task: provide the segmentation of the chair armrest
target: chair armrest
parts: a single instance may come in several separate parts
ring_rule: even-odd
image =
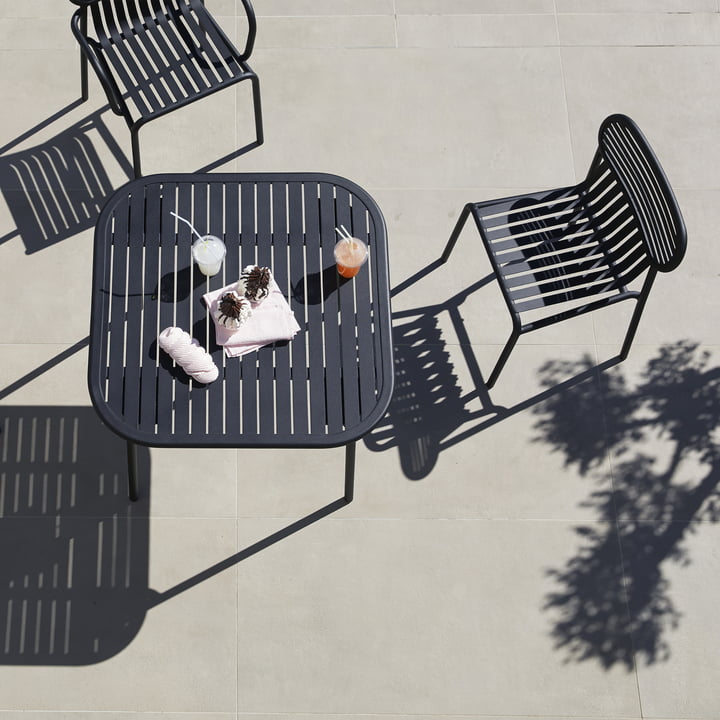
[[[256,33],[256,21],[254,11],[249,0],[241,0],[245,8],[248,22],[248,34],[244,50],[240,53],[209,11],[205,7],[204,0],[188,0],[189,4],[197,14],[198,21],[202,27],[204,18],[213,25],[213,32],[217,33],[225,44],[232,50],[237,60],[241,62],[246,61],[250,56],[253,50]]]
[[[243,61],[248,59],[253,52],[257,29],[257,23],[253,7],[250,0],[241,0],[246,12],[248,23],[248,33],[245,47],[240,57]]]
[[[86,10],[80,9],[74,13],[71,22],[71,28],[84,54],[92,66],[102,85],[111,108],[116,115],[128,115],[127,110],[121,94],[103,58],[99,53],[100,47],[97,42],[85,36],[81,28],[82,17]],[[75,3],[82,0],[70,0]],[[93,3],[96,0],[88,0]]]

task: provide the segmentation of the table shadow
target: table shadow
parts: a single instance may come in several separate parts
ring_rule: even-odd
[[[155,595],[148,587],[149,492],[134,504],[128,500],[124,442],[104,427],[91,407],[4,406],[0,406],[0,450],[3,460],[0,476],[0,615],[0,664],[25,665],[86,665],[101,662],[121,652],[136,636]],[[151,475],[148,449],[138,448],[140,471],[145,479]]]

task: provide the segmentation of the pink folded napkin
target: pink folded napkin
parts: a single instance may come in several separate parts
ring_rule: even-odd
[[[292,339],[300,328],[286,299],[273,278],[268,286],[270,291],[269,296],[259,303],[252,303],[252,315],[237,329],[226,328],[215,319],[215,312],[219,301],[223,294],[235,289],[236,282],[219,290],[204,294],[203,299],[208,307],[215,326],[216,342],[223,347],[226,355],[230,357],[237,357],[256,350],[263,346],[279,341]]]

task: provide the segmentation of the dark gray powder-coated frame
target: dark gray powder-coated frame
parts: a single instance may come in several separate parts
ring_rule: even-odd
[[[521,334],[628,299],[637,301],[619,356],[622,361],[628,354],[657,271],[668,272],[678,266],[686,250],[686,229],[676,199],[658,160],[633,119],[617,113],[606,118],[599,129],[599,145],[586,179],[575,186],[477,203],[468,203],[463,209],[440,260],[446,262],[470,214],[474,218],[514,323],[512,332],[485,386],[493,386]],[[644,275],[641,290],[630,290],[627,285]],[[564,308],[548,316],[547,309]],[[527,319],[532,312],[540,314],[534,319]]]
[[[257,174],[156,175],[135,180],[116,191],[100,214],[95,235],[88,380],[91,399],[103,422],[128,441],[130,497],[137,498],[135,446],[231,448],[305,448],[346,446],[345,500],[353,497],[355,441],[369,432],[385,413],[394,387],[387,243],[384,219],[374,200],[356,184],[332,174]],[[293,340],[268,346],[239,358],[227,358],[215,341],[214,326],[201,295],[234,282],[246,264],[270,266],[302,329]],[[156,345],[159,332],[169,326],[179,326],[191,333],[210,353],[220,369],[220,378],[206,386],[191,379]],[[228,251],[220,274],[206,279],[191,260],[192,231],[172,216],[171,211],[191,221],[200,234],[212,233],[225,241]],[[336,273],[333,250],[340,224],[369,245],[369,260],[353,280],[345,280]]]
[[[141,176],[139,130],[148,121],[243,80],[250,80],[252,87],[256,140],[253,147],[264,143],[259,80],[247,62],[253,50],[256,33],[256,20],[250,0],[241,0],[247,19],[247,35],[243,51],[239,52],[204,6],[204,0],[70,0],[81,7],[72,15],[72,30],[81,47],[81,84],[83,101],[88,99],[88,63],[92,66],[106,94],[111,110],[124,118],[130,130],[135,178]],[[88,12],[92,21],[94,37],[88,34]]]

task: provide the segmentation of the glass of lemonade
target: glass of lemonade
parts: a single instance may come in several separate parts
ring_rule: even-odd
[[[351,237],[344,237],[336,243],[334,250],[334,255],[338,272],[343,277],[348,278],[352,278],[356,275],[367,260],[368,254],[368,249],[365,243],[357,238]]]
[[[219,273],[226,253],[226,248],[222,240],[216,236],[206,235],[195,241],[192,247],[192,252],[193,258],[198,265],[199,270],[206,276],[213,276]]]

